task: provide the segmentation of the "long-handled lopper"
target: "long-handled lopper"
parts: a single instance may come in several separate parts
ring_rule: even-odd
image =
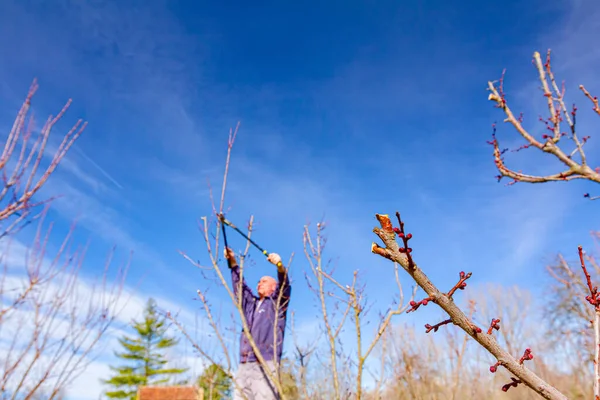
[[[250,238],[243,232],[233,224],[225,218],[223,214],[219,214],[218,216],[222,223],[222,227],[225,247],[227,247],[227,241],[225,231],[225,225],[229,226],[236,231],[243,237],[247,240],[254,246],[263,254],[268,257],[269,253]],[[276,266],[280,267],[282,266],[282,262],[278,262]]]

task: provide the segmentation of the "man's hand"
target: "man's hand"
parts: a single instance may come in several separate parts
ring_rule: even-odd
[[[234,251],[230,248],[228,247],[224,249],[224,256],[230,266],[232,267],[237,265],[237,260],[236,260]]]
[[[280,268],[283,268],[283,265],[281,264],[281,258],[279,254],[275,253],[270,253],[267,258],[268,261],[277,266],[278,266],[278,270]],[[281,267],[278,265],[279,264],[281,265]]]

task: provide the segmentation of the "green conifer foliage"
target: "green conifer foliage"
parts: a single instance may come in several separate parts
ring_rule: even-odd
[[[116,356],[125,361],[125,365],[115,367],[111,365],[111,370],[115,372],[111,378],[103,382],[112,388],[104,394],[109,398],[135,400],[137,395],[138,387],[143,386],[167,384],[172,378],[184,372],[188,369],[167,368],[166,350],[176,345],[179,341],[172,337],[167,336],[167,327],[165,318],[158,314],[155,301],[149,298],[145,309],[142,321],[132,321],[132,326],[135,332],[135,337],[125,336],[118,339],[123,351],[115,352]]]
[[[206,400],[219,400],[225,398],[229,398],[232,392],[232,383],[231,379],[221,366],[215,364],[211,364],[198,379],[198,386],[204,389],[204,395]]]

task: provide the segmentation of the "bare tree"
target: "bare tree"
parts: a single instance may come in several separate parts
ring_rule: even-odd
[[[79,274],[85,253],[85,249],[69,253],[72,232],[67,236],[54,256],[50,258],[45,254],[51,227],[44,236],[41,226],[43,222],[42,218],[33,245],[27,250],[24,261],[25,273],[11,271],[11,267],[5,263],[0,288],[3,306],[0,311],[0,333],[8,345],[1,347],[0,382],[2,393],[10,399],[30,398],[43,392],[45,398],[53,399],[66,389],[71,382],[83,373],[96,355],[95,351],[124,304],[120,301],[126,267],[119,270],[113,283],[109,283],[108,274],[112,256],[107,260],[103,275],[98,282],[84,280]]]
[[[367,305],[364,285],[359,287],[358,271],[354,271],[351,283],[343,284],[333,276],[333,268],[327,266],[323,259],[323,253],[325,244],[324,229],[324,224],[318,223],[314,238],[306,225],[304,229],[304,250],[312,273],[316,281],[316,285],[311,285],[307,278],[308,284],[319,299],[324,328],[328,343],[335,398],[340,398],[342,394],[339,378],[338,360],[341,354],[338,343],[339,335],[344,327],[349,316],[353,323],[352,327],[355,333],[356,347],[356,354],[348,357],[350,364],[345,366],[355,378],[354,386],[351,393],[354,398],[359,399],[363,398],[363,376],[366,371],[366,362],[384,334],[393,317],[406,311],[410,306],[404,302],[404,296],[399,276],[398,266],[394,264],[395,280],[398,289],[399,297],[386,313],[380,316],[377,328],[370,342],[365,343],[364,332],[365,319],[368,307]],[[341,318],[334,322],[330,308],[339,309]],[[335,299],[334,304],[328,309],[328,298]]]
[[[2,176],[3,186],[0,190],[0,238],[15,231],[28,221],[36,207],[51,200],[34,200],[35,196],[48,180],[88,124],[79,119],[75,124],[64,136],[54,155],[50,159],[47,166],[43,169],[44,158],[49,156],[46,151],[51,132],[55,124],[63,117],[71,103],[70,99],[57,115],[48,118],[36,137],[32,139],[33,132],[35,127],[33,117],[28,117],[33,97],[38,88],[37,82],[34,81],[24,102],[19,111],[6,140],[0,159],[0,172]]]
[[[385,334],[389,342],[388,351],[381,355],[385,360],[387,370],[386,375],[386,388],[381,399],[393,398],[412,399],[445,399],[444,385],[447,381],[446,371],[442,367],[438,361],[445,358],[445,350],[431,337],[420,337],[413,327],[404,324],[395,326]]]
[[[471,290],[465,297],[472,302],[477,302],[480,321],[487,321],[496,320],[496,326],[503,326],[497,330],[497,340],[512,354],[518,354],[523,343],[533,343],[538,342],[540,330],[528,320],[534,313],[534,298],[531,292],[519,286],[506,287],[498,284],[488,284],[479,290]]]
[[[465,369],[464,364],[466,363],[467,347],[469,336],[463,332],[460,332],[456,330],[446,330],[446,338],[450,355],[449,357],[451,373],[449,374],[450,380],[445,387],[451,388],[451,394],[450,399],[455,400],[457,397],[462,383],[461,376],[461,372]],[[468,315],[470,319],[473,319],[476,307],[476,301],[473,299],[469,301]]]
[[[108,268],[113,254],[108,259],[103,273],[98,282],[86,280],[79,275],[85,252],[85,247],[71,253],[73,226],[53,256],[47,254],[53,224],[44,233],[43,224],[51,199],[35,199],[36,195],[47,182],[87,124],[78,121],[65,135],[57,150],[44,167],[48,140],[53,127],[65,113],[71,101],[54,117],[49,117],[34,141],[30,140],[34,131],[33,118],[27,119],[33,96],[38,87],[34,81],[9,133],[0,160],[0,164],[4,185],[0,192],[0,210],[1,238],[4,248],[0,256],[3,266],[0,279],[0,354],[0,390],[4,399],[61,399],[70,383],[84,372],[86,368],[93,360],[102,338],[124,305],[120,300],[127,267],[117,270],[114,283],[109,282]],[[34,218],[39,218],[39,224],[31,246],[24,246],[12,236]]]
[[[593,256],[585,254],[580,245],[578,249],[579,259],[579,267],[584,273],[576,273],[575,269],[560,256],[558,265],[551,266],[547,269],[556,280],[555,290],[560,288],[560,293],[556,293],[563,302],[556,309],[557,320],[562,322],[564,326],[554,326],[561,332],[568,335],[573,333],[582,335],[576,343],[575,350],[585,349],[580,359],[589,360],[591,355],[594,368],[593,390],[595,398],[600,398],[600,296],[597,286],[593,283],[592,274],[598,276],[600,265]],[[592,307],[583,307],[586,303]],[[591,335],[594,340],[588,340]]]
[[[591,307],[588,298],[591,294],[588,282],[596,281],[600,275],[600,267],[596,258],[592,255],[580,254],[587,260],[586,273],[582,273],[582,259],[568,261],[561,253],[557,256],[556,261],[546,268],[552,279],[545,308],[545,313],[550,324],[547,334],[554,348],[561,349],[565,355],[562,362],[576,372],[576,380],[577,390],[584,393],[592,387],[592,371],[587,367],[592,363],[596,366],[596,341],[598,325],[596,321],[596,306]],[[592,236],[597,242],[597,237],[593,232]],[[582,360],[587,361],[582,364]]]
[[[309,395],[309,386],[307,380],[308,369],[310,364],[311,359],[317,347],[320,337],[319,335],[315,336],[309,343],[301,345],[296,334],[294,316],[294,312],[292,312],[291,323],[291,332],[294,344],[296,360],[296,369],[300,385],[300,391],[304,398],[313,398],[315,395]]]

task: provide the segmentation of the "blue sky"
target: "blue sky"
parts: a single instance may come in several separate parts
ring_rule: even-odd
[[[229,218],[241,226],[252,213],[259,224],[255,239],[286,259],[295,251],[293,308],[300,323],[312,320],[314,301],[303,280],[302,225],[309,220],[315,223],[324,216],[329,225],[327,255],[338,262],[338,278],[350,280],[352,269],[360,268],[371,300],[384,310],[394,294],[390,265],[369,253],[375,214],[401,212],[413,238],[414,257],[437,285],[451,287],[461,269],[473,271],[472,283],[522,284],[536,291],[544,277],[543,266],[558,250],[574,258],[578,244],[590,244],[588,232],[599,227],[589,216],[596,215],[598,204],[583,200],[582,193],[596,189],[585,183],[504,186],[496,183],[490,145],[491,124],[503,117],[487,99],[487,80],[495,80],[507,68],[506,91],[514,109],[525,112],[527,126],[537,133],[543,130],[536,117],[544,111],[544,99],[538,94],[531,53],[553,48],[556,71],[583,112],[578,125],[585,136],[594,124],[588,102],[575,89],[581,82],[598,94],[600,86],[594,78],[600,55],[593,42],[600,32],[600,5],[591,0],[483,3],[474,1],[354,2],[267,2],[249,5],[231,2],[149,1],[94,2],[7,0],[0,7],[0,59],[0,125],[8,128],[34,76],[41,86],[33,104],[38,120],[58,110],[69,96],[74,103],[54,137],[81,116],[90,124],[45,193],[65,195],[55,203],[52,216],[63,230],[77,217],[81,241],[93,241],[84,272],[93,276],[110,247],[117,244],[123,258],[130,249],[135,251],[129,279],[133,286],[142,278],[138,295],[164,298],[184,308],[195,308],[194,291],[208,284],[178,253],[179,248],[203,262],[208,261],[196,219],[211,212],[206,183],[207,176],[216,188],[220,184],[229,128],[242,121],[233,155],[227,204],[232,207]],[[522,154],[509,157],[510,165],[532,171],[555,171],[553,160]],[[498,135],[504,146],[520,144],[514,131],[501,124]],[[272,269],[261,259],[249,278],[253,282]],[[587,155],[591,162],[598,161],[598,145],[592,141]]]

